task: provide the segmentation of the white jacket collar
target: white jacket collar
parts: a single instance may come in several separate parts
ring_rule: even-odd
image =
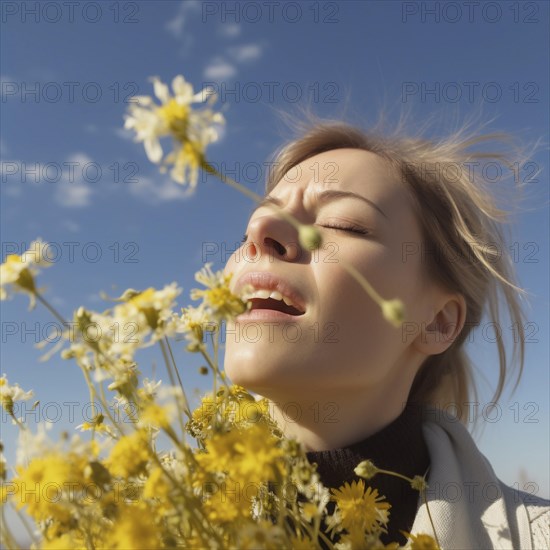
[[[445,550],[458,549],[486,549],[491,548],[532,550],[531,536],[527,511],[517,491],[500,482],[488,461],[478,449],[466,427],[456,418],[448,416],[443,410],[433,410],[423,425],[423,432],[430,456],[431,466],[427,481],[428,485],[427,496],[429,507],[441,547]],[[415,534],[425,533],[433,536],[433,530],[427,513],[426,504],[422,503],[417,513],[411,532]]]

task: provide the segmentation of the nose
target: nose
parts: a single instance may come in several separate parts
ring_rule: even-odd
[[[299,244],[298,232],[289,222],[273,214],[265,214],[267,215],[255,217],[248,225],[248,240],[245,244],[246,250],[246,255],[256,263],[257,257],[266,254],[287,261],[296,261],[301,255],[301,248]]]

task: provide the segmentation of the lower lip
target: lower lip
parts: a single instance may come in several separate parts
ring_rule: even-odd
[[[236,317],[235,322],[252,321],[269,321],[273,320],[286,321],[295,321],[304,315],[291,315],[277,310],[261,309],[253,309]]]

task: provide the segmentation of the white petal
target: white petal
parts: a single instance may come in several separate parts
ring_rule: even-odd
[[[162,148],[157,138],[150,138],[144,140],[145,151],[150,161],[154,163],[158,163],[162,158],[163,153]]]
[[[193,94],[193,88],[191,84],[185,81],[184,77],[182,75],[178,75],[173,79],[172,83],[172,87],[173,91],[178,103],[183,104],[188,104]]]
[[[195,94],[192,99],[192,102],[204,102],[208,99],[212,97],[216,99],[217,99],[217,95],[212,87],[205,87],[200,91]]]
[[[175,165],[173,169],[171,170],[170,174],[173,180],[177,182],[177,183],[184,184],[186,183],[185,178],[185,169],[181,170],[181,166]]]
[[[170,96],[168,86],[160,81],[158,78],[154,77],[153,80],[154,88],[154,92],[158,99],[163,103],[169,102]]]
[[[149,106],[154,103],[153,102],[152,98],[149,96],[132,96],[130,105],[135,104],[142,106]]]

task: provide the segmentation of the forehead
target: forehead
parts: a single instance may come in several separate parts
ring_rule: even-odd
[[[305,160],[287,172],[271,190],[268,194],[282,199],[290,198],[299,191],[303,192],[305,201],[313,199],[314,195],[324,190],[330,189],[350,191],[377,203],[383,209],[382,203],[389,209],[402,208],[410,205],[409,189],[401,179],[399,173],[390,163],[374,153],[358,149],[337,149],[318,154]]]

